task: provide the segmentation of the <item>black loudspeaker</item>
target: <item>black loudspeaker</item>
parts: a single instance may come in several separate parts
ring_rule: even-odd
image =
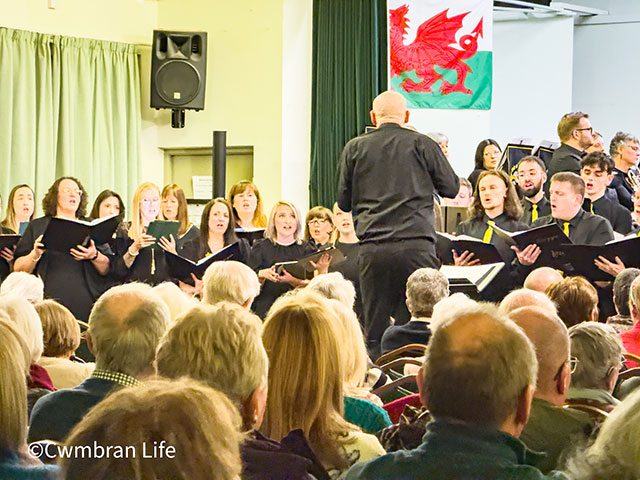
[[[151,89],[150,102],[152,108],[169,108],[175,110],[200,110],[204,109],[206,69],[207,32],[182,32],[154,30],[151,72]]]

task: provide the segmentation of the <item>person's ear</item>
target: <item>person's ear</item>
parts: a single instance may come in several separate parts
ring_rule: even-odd
[[[608,174],[607,177],[607,186],[611,184],[612,180],[614,179],[614,175],[612,174]]]
[[[370,112],[370,118],[373,125],[377,126],[377,121],[375,113],[372,109]]]
[[[89,332],[87,330],[85,333],[85,340],[86,340],[89,351],[95,356],[95,353],[93,345],[91,336]]]
[[[557,393],[563,396],[566,396],[570,385],[571,377],[571,373],[569,363],[565,362],[562,367],[560,375],[556,383],[556,387]]]
[[[527,385],[518,399],[518,401],[515,419],[516,424],[524,426],[527,422],[529,418],[531,409],[532,401],[534,396],[535,388],[533,385]]]

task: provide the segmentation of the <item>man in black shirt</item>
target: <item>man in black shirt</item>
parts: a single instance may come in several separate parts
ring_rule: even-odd
[[[580,160],[584,154],[584,150],[595,142],[592,135],[593,129],[588,118],[588,115],[582,112],[571,112],[563,116],[560,121],[557,128],[558,135],[562,143],[560,147],[554,152],[548,166],[547,171],[548,178],[551,178],[555,173],[568,171],[579,174],[580,168]],[[548,190],[548,184],[544,186]]]
[[[601,245],[614,239],[613,231],[608,221],[600,216],[583,210],[582,206],[585,192],[585,184],[581,177],[571,172],[559,172],[552,177],[550,183],[550,189],[551,215],[540,218],[532,224],[533,228],[556,222],[574,244]]]
[[[629,133],[621,132],[617,132],[610,144],[610,154],[615,164],[613,179],[609,187],[616,190],[619,202],[630,211],[633,211],[633,197],[635,188],[630,180],[629,174],[629,170],[637,165],[638,159],[640,156],[640,146],[637,138]]]
[[[544,193],[543,186],[547,179],[544,163],[536,156],[530,155],[522,158],[517,166],[516,172],[518,185],[524,196],[522,200],[523,214],[520,220],[529,225],[538,218],[551,214],[551,209],[550,204]]]
[[[435,233],[433,223],[433,191],[452,199],[458,192],[460,182],[437,143],[426,136],[403,127],[410,117],[404,98],[396,92],[386,91],[374,99],[371,118],[377,129],[348,141],[342,153],[339,168],[338,204],[343,211],[352,211],[357,235],[361,243],[359,259],[360,282],[363,298],[364,318],[369,352],[373,359],[379,355],[381,335],[389,325],[390,316],[394,314],[399,325],[409,320],[409,314],[404,304],[406,280],[412,272],[421,267],[437,267],[438,262],[435,251]]]
[[[605,153],[599,152],[595,152],[589,154],[582,159],[581,164],[581,177],[585,183],[585,198],[583,204],[584,210],[597,214],[607,219],[610,223],[614,231],[626,235],[631,231],[632,225],[631,212],[616,201],[611,200],[604,194],[613,177],[613,162]]]

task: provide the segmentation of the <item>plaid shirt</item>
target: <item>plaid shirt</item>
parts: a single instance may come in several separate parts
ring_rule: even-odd
[[[111,381],[123,386],[128,387],[134,387],[143,385],[144,384],[137,379],[122,373],[99,369],[95,369],[91,377],[92,378],[102,379]]]

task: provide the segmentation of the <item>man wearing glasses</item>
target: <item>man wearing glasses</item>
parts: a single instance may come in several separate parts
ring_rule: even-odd
[[[640,156],[640,146],[637,138],[629,133],[621,132],[617,132],[611,141],[609,152],[615,164],[614,172],[613,173],[614,177],[609,187],[615,189],[620,203],[628,209],[633,211],[633,197],[635,189],[640,188],[639,182],[631,180],[629,175],[629,171],[637,166],[637,163]]]
[[[564,407],[571,381],[571,375],[577,365],[576,359],[570,356],[570,340],[566,326],[558,316],[540,307],[527,306],[515,310],[508,315],[524,332],[534,345],[539,366],[536,388],[528,422],[519,438],[531,449],[546,453],[546,457],[536,466],[544,473],[560,468],[564,451],[568,451],[586,442],[593,428],[593,422],[587,413]]]
[[[580,161],[584,155],[586,149],[594,143],[593,130],[587,114],[580,112],[571,112],[563,116],[560,121],[557,128],[558,135],[562,143],[560,147],[556,149],[549,163],[546,176],[550,179],[557,172],[569,171],[578,174],[580,173]],[[548,190],[548,184],[545,184],[545,190]]]

